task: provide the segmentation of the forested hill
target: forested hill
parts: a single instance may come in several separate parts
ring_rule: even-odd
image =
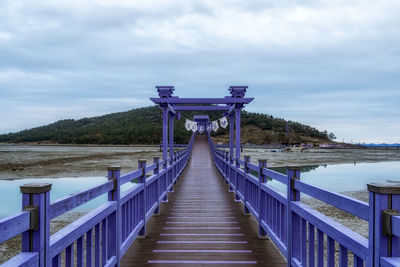
[[[152,107],[139,108],[124,112],[114,113],[96,117],[86,118],[75,120],[71,119],[63,120],[44,126],[18,132],[0,135],[0,142],[8,142],[12,143],[31,142],[71,144],[159,144],[162,137],[162,113],[158,106],[150,106]],[[243,111],[242,116],[242,142],[247,143],[258,144],[275,143],[326,142],[334,138],[334,134],[330,134],[326,131],[320,131],[310,126],[273,117],[268,115]],[[175,123],[175,134],[174,139],[176,143],[186,143],[189,139],[191,132],[187,132],[184,126],[185,119],[181,119]],[[220,128],[217,132],[212,134],[217,141],[225,143],[228,139],[228,129],[224,129]],[[218,119],[222,116],[220,112],[208,113],[212,120]],[[193,118],[194,113],[188,112],[183,112],[182,116],[189,119]]]

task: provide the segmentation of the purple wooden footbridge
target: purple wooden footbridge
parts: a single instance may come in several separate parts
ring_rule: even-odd
[[[240,155],[240,124],[241,110],[254,99],[245,97],[247,86],[230,86],[230,95],[222,98],[180,98],[173,95],[174,88],[170,86],[157,86],[159,97],[150,99],[163,110],[163,157],[161,161],[157,158],[150,164],[143,160],[138,161],[138,169],[122,173],[120,166],[112,166],[107,169],[108,182],[56,201],[51,200],[51,184],[29,184],[21,186],[22,200],[22,211],[14,215],[0,220],[0,244],[21,234],[21,252],[1,266],[137,266],[146,265],[169,266],[173,265],[228,266],[234,265],[291,266],[400,266],[400,186],[380,184],[368,184],[369,204],[349,197],[313,186],[302,181],[299,167],[288,167],[285,175],[267,168],[267,160],[260,160],[257,165],[250,163],[250,157]],[[194,133],[186,146],[174,151],[174,120],[180,118],[180,111],[219,111],[229,119],[229,151],[225,152],[215,146],[208,131],[203,134]],[[307,195],[366,221],[369,227],[368,239],[301,202],[301,194]],[[50,220],[104,194],[108,195],[107,201],[57,232],[50,235]],[[272,179],[285,185],[286,193],[277,190],[268,183]],[[197,116],[197,122],[207,127],[208,116]],[[128,190],[122,191],[121,186],[127,183],[133,183]]]

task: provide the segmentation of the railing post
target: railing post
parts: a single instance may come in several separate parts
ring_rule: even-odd
[[[248,191],[248,179],[249,169],[248,164],[250,164],[250,156],[246,155],[245,157],[244,155],[244,164],[245,162],[244,171],[244,180],[243,178],[244,186],[244,190],[243,194],[244,200],[244,211],[243,211],[245,215],[247,215],[249,214],[249,210],[247,206],[247,201],[249,192]]]
[[[167,192],[173,193],[173,184],[174,186],[173,177],[174,179],[173,174],[173,157],[171,157],[168,159],[169,163],[169,171],[168,171],[170,179],[170,184],[171,186],[170,191]]]
[[[20,186],[22,196],[22,210],[30,212],[30,230],[23,233],[22,236],[22,252],[39,252],[39,266],[51,266],[51,260],[49,256],[50,217],[49,207],[50,205],[50,196],[51,184],[45,183],[33,183]]]
[[[163,162],[164,182],[164,186],[166,193],[164,199],[163,198],[162,202],[168,202],[168,165],[167,160],[166,158]]]
[[[224,161],[223,159],[224,172],[226,184],[229,184],[228,173],[228,164],[226,163],[230,162],[228,160],[228,152],[224,152]]]
[[[117,202],[117,208],[114,214],[109,218],[108,223],[108,236],[107,253],[107,257],[109,258],[116,255],[117,261],[117,266],[119,266],[121,257],[120,258],[121,235],[121,224],[120,201],[120,172],[121,166],[111,166],[107,168],[108,174],[108,180],[113,180],[114,184],[113,190],[108,192],[108,201],[113,201]]]
[[[232,173],[233,175],[232,169],[233,159],[231,155],[229,157],[228,171],[229,187],[229,192],[234,192],[232,185],[232,184],[234,180],[233,178],[232,180]]]
[[[238,171],[240,167],[239,159],[237,158],[235,158],[235,166],[234,170],[235,180],[234,178],[235,182],[235,201],[238,202],[240,201],[240,198],[237,192],[238,190]]]
[[[173,159],[173,179],[175,179],[174,184],[176,184],[177,176],[177,154],[175,153],[174,152],[172,157]]]
[[[158,205],[154,212],[155,215],[159,215],[160,199],[161,192],[160,187],[159,163],[159,157],[153,157],[153,162],[156,166],[156,167],[153,172],[153,174],[157,176],[157,197]]]
[[[147,203],[147,197],[146,178],[146,161],[145,159],[142,159],[138,160],[138,169],[142,169],[142,174],[138,179],[138,183],[142,183],[143,185],[142,201],[141,206],[141,219],[143,219],[143,226],[139,233],[139,234],[143,239],[146,235],[146,223]]]
[[[399,237],[393,236],[391,233],[391,216],[395,214],[399,214],[400,208],[400,185],[376,184],[368,184],[369,196],[369,205],[370,209],[369,214],[369,255],[370,257],[367,263],[367,266],[380,266],[380,261],[381,257],[400,257]]]
[[[262,159],[258,160],[259,164],[259,174],[258,193],[258,214],[259,234],[259,238],[266,238],[266,233],[261,224],[262,219],[264,214],[264,204],[261,197],[262,196],[262,192],[261,187],[263,183],[266,183],[266,177],[263,172],[263,168],[267,168],[267,160],[260,160]]]
[[[287,217],[286,215],[287,220],[286,224],[287,228],[286,230],[287,242],[287,266],[290,267],[291,265],[292,258],[300,259],[300,217],[292,212],[291,207],[291,201],[300,201],[300,192],[294,189],[294,182],[296,179],[300,179],[300,167],[288,167],[287,170]]]

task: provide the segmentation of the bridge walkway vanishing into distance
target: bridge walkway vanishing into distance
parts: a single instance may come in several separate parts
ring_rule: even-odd
[[[138,169],[121,171],[120,166],[110,166],[107,170],[108,180],[101,184],[60,199],[51,199],[51,184],[39,183],[27,184],[20,187],[22,195],[22,211],[0,220],[0,244],[21,235],[21,251],[0,267],[28,266],[53,267],[66,266],[92,266],[191,265],[236,265],[288,266],[349,267],[400,266],[400,184],[368,184],[369,198],[368,203],[312,185],[301,179],[300,167],[287,167],[286,174],[280,173],[268,168],[266,160],[259,160],[257,165],[251,164],[249,156],[240,157],[241,109],[254,99],[244,97],[248,86],[231,86],[229,90],[231,95],[220,98],[181,98],[173,96],[174,86],[157,86],[159,97],[150,99],[162,109],[163,119],[162,142],[162,160],[156,157],[150,165],[144,160],[138,160]],[[229,120],[229,152],[216,148],[210,134],[216,121],[210,121],[209,115],[195,115],[193,133],[188,144],[178,151],[174,149],[174,121],[181,118],[180,111],[212,111],[223,112],[224,118]],[[368,223],[368,238],[363,236],[302,202],[303,195],[321,201]],[[86,214],[55,233],[50,234],[51,220],[105,194],[108,198]],[[279,182],[283,189],[279,190],[271,185],[270,180]]]
[[[258,225],[251,216],[247,216],[242,213],[243,207],[239,202],[234,202],[234,195],[228,191],[228,187],[215,167],[206,135],[198,135],[194,144],[191,160],[179,179],[173,193],[169,195],[169,201],[160,206],[160,215],[152,217],[147,226],[147,234],[145,239],[136,239],[121,261],[121,266],[141,266],[149,263],[160,265],[175,263],[175,265],[198,264],[217,266],[245,265],[276,266],[286,266],[286,262],[270,240],[258,238]]]

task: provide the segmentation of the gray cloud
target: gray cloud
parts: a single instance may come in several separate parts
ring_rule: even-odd
[[[0,133],[19,130],[44,124],[63,118],[77,118],[124,110],[151,104],[148,98],[155,95],[154,85],[171,84],[176,86],[176,94],[187,97],[192,96],[204,97],[226,95],[228,86],[234,84],[250,85],[248,94],[257,98],[247,109],[310,124],[336,133],[340,139],[364,139],[374,141],[400,142],[399,129],[400,69],[400,6],[394,1],[292,1],[160,1],[94,1],[15,1],[7,0],[0,7],[0,116]]]

